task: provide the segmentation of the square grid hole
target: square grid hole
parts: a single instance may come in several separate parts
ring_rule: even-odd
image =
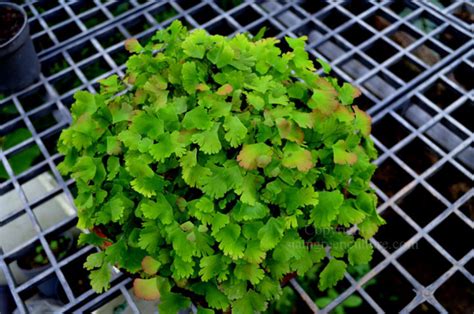
[[[61,193],[39,204],[33,208],[33,212],[43,230],[50,228],[75,216],[76,212],[74,208],[70,203],[67,198],[65,193]],[[47,182],[54,180],[50,175],[48,176],[44,176],[39,178],[39,180],[43,180],[45,182],[40,182],[47,187]]]
[[[451,202],[454,202],[461,197],[470,190],[473,186],[473,182],[465,175],[448,162],[442,168],[438,170],[435,174],[428,179],[428,183],[429,183],[438,191]]]
[[[151,11],[150,10],[150,15],[157,21],[155,22],[161,23],[170,19],[178,15],[178,13],[171,5],[167,4],[163,5],[158,8]]]
[[[9,164],[12,169],[14,174],[17,176],[29,170],[36,165],[44,161],[44,157],[35,142],[33,142],[10,154],[6,156]]]
[[[390,309],[393,313],[397,313],[402,309],[416,296],[412,286],[404,276],[393,266],[390,265],[374,277],[374,283],[369,285],[365,283],[364,288],[369,295],[384,309]]]
[[[127,12],[132,9],[133,9],[133,7],[131,3],[127,1],[120,2],[118,1],[114,1],[109,5],[107,6],[107,10],[114,16],[118,16]]]
[[[85,65],[80,68],[88,80],[92,80],[98,77],[111,70],[110,67],[106,61],[101,57],[100,57]]]
[[[373,135],[384,145],[389,148],[395,145],[403,139],[411,132],[407,129],[391,115],[387,115],[380,120],[374,123],[372,130]]]
[[[74,37],[82,32],[75,22],[70,22],[70,23],[55,29],[54,32],[57,38],[60,42],[68,40]]]
[[[363,1],[351,0],[353,1],[347,1],[343,4],[344,8],[345,8],[353,14],[356,15],[363,13],[373,7],[372,6],[369,2]]]
[[[442,24],[442,22],[427,11],[423,11],[423,12],[412,19],[410,21],[412,25],[413,25],[422,32],[426,34],[429,34]]]
[[[366,80],[362,83],[365,88],[371,92],[375,96],[380,99],[384,99],[394,94],[399,89],[401,85],[392,78],[387,74],[382,71],[379,71],[371,77]]]
[[[396,29],[397,30],[392,30],[389,34],[388,36],[392,41],[398,45],[403,48],[405,48],[409,46],[418,40],[418,39],[422,36],[407,26],[403,24]]]
[[[219,6],[221,8],[225,11],[227,11],[239,5],[245,1],[242,0],[216,0],[216,2]]]
[[[449,262],[435,249],[425,240],[421,238],[416,245],[404,253],[398,260],[405,269],[417,280],[423,285],[427,286],[431,284],[435,281],[451,267],[451,263]]]
[[[467,239],[474,239],[474,230],[456,215],[455,214],[451,214],[433,230],[429,234],[453,257],[458,261],[471,251],[472,247],[472,242]]]
[[[344,70],[344,72],[351,76],[354,80],[361,77],[369,72],[373,67],[374,66],[363,57],[359,54],[357,53],[352,56],[346,61],[342,64],[341,63],[340,68]]]
[[[144,16],[140,16],[140,17],[135,18],[124,24],[124,26],[130,34],[131,35],[133,36],[143,32],[151,27],[151,26],[147,20]]]
[[[341,34],[344,38],[355,46],[357,46],[361,44],[371,38],[374,34],[366,28],[362,27],[359,23],[354,23],[356,24],[352,25],[342,32]]]
[[[397,250],[407,244],[405,244],[416,232],[406,221],[391,208],[390,207],[383,211],[381,215],[385,220],[388,223],[382,226],[377,232],[374,237],[384,249],[391,253],[395,252]]]
[[[52,103],[42,110],[30,116],[31,121],[37,134],[49,129],[58,124],[60,116],[58,114],[58,109],[56,103]]]
[[[394,195],[405,186],[412,181],[413,178],[404,170],[392,159],[388,158],[378,167],[372,179],[373,183],[389,197],[391,197]]]
[[[258,12],[249,5],[249,6],[239,10],[231,16],[241,25],[244,26],[252,23],[262,17]]]
[[[88,15],[81,18],[82,23],[89,29],[94,28],[94,27],[107,21],[107,17],[99,10],[98,10],[93,13]]]
[[[441,79],[439,79],[436,81],[424,91],[424,95],[439,107],[443,109],[449,106],[461,96],[460,92],[458,91]]]
[[[373,59],[379,63],[381,63],[395,55],[398,51],[390,44],[385,40],[383,39],[378,39],[373,43],[372,43],[369,47],[365,49],[365,53]]]
[[[211,6],[207,5],[205,5],[191,14],[191,17],[193,17],[195,21],[199,23],[201,25],[205,24],[213,19],[218,16],[218,14]]]
[[[35,108],[39,107],[51,99],[51,97],[44,86],[42,85],[39,86],[28,91],[20,95],[18,98],[21,104],[23,109],[27,112],[32,110]]]
[[[308,38],[308,42],[319,42],[323,37],[325,33],[326,35],[326,31],[312,21],[309,21],[295,30],[295,34],[298,36],[307,36]]]
[[[125,40],[125,37],[118,28],[114,28],[98,36],[97,35],[97,39],[102,46],[103,48],[107,48],[121,42]]]
[[[468,129],[473,132],[474,132],[474,119],[473,121],[474,113],[474,101],[467,99],[466,101],[451,113],[452,118],[453,117]]]
[[[235,32],[234,26],[231,25],[227,19],[223,18],[209,25],[206,29],[212,34],[217,34],[225,36],[229,36],[231,34]],[[269,21],[267,25],[266,23],[265,26],[270,25]],[[275,26],[274,28],[273,26],[273,30],[276,30]],[[270,31],[269,27],[267,29]],[[255,30],[255,28],[252,29]]]
[[[59,186],[57,181],[54,177],[50,168],[47,164],[43,164],[33,175],[19,179],[19,183],[23,192],[25,195],[27,200],[30,204],[49,195],[51,191],[56,190]]]
[[[447,311],[447,313],[474,313],[474,304],[472,301],[474,297],[474,289],[471,281],[458,271],[443,283],[435,292],[434,296]]]
[[[88,41],[86,41],[75,47],[71,48],[68,52],[71,56],[73,60],[77,63],[97,53],[97,51],[92,42]]]
[[[411,60],[407,56],[403,56],[403,57],[391,65],[390,65],[388,69],[397,76],[407,83],[414,79],[419,75],[424,72],[425,69]]]
[[[41,69],[43,74],[47,77],[51,76],[64,70],[69,67],[69,64],[62,53],[58,53],[47,59],[41,61]]]
[[[61,9],[53,11],[50,13],[43,15],[42,16],[43,19],[47,24],[49,28],[53,27],[55,25],[68,20],[71,19],[65,10],[61,8]]]
[[[474,6],[473,4],[466,1],[460,4],[454,9],[452,14],[458,19],[464,23],[472,27],[474,23]]]
[[[440,159],[440,155],[432,149],[424,142],[420,138],[415,138],[401,149],[397,154],[409,167],[419,174],[423,173],[427,169],[436,163]]]
[[[333,36],[321,43],[317,43],[317,45],[315,48],[316,51],[327,58],[329,61],[336,59],[340,57],[348,51],[350,50],[348,46],[338,39]]]
[[[82,85],[81,81],[73,70],[70,70],[59,77],[51,81],[51,83],[58,93],[60,95],[61,95],[65,94],[78,87]]]
[[[419,225],[423,227],[429,223],[445,210],[445,205],[439,200],[429,192],[421,185],[417,185],[417,186],[397,201],[397,203],[404,211],[407,214]]]
[[[73,294],[77,297],[88,291],[93,288],[90,285],[90,280],[88,280],[89,275],[89,271],[86,270],[83,266],[86,260],[87,255],[82,255],[66,265],[61,268],[66,279],[72,290]],[[90,252],[86,254],[91,254],[95,252]]]
[[[474,90],[474,71],[473,67],[469,65],[465,62],[462,62],[450,73],[447,75],[448,79],[449,79],[465,90],[467,92]]]
[[[72,10],[78,15],[87,11],[94,9],[96,6],[93,2],[87,1],[78,1],[74,2],[71,2],[69,5]]]
[[[348,16],[337,9],[332,9],[326,14],[321,18],[321,21],[327,26],[332,29],[336,29],[337,28],[343,24],[349,21],[349,17]]]
[[[417,96],[413,96],[406,102],[404,103],[395,111],[415,128],[418,128],[429,122],[433,117],[437,115],[437,111],[427,104],[421,99]]]
[[[0,102],[0,125],[9,122],[18,117],[19,117],[19,114],[14,103],[10,100],[11,101]]]
[[[434,37],[445,45],[454,50],[469,42],[470,38],[453,27],[449,25],[449,26],[445,28],[440,32],[437,33]]]
[[[448,53],[442,48],[436,44],[432,40],[428,40],[423,43],[417,47],[410,51],[415,56],[425,64],[431,66],[437,63],[443,59]]]
[[[461,205],[459,209],[465,216],[469,218],[474,222],[474,196],[471,196],[465,203]],[[474,272],[473,273],[474,275]]]
[[[434,143],[445,150],[446,152],[450,152],[463,142],[467,137],[465,133],[460,130],[449,121],[443,118],[439,122],[435,124],[425,132],[426,136]]]
[[[462,164],[466,169],[472,173],[474,170],[474,142],[471,141],[471,143],[459,153],[455,156],[456,160]]]
[[[380,31],[381,31],[388,27],[396,21],[395,19],[384,11],[380,9],[378,9],[363,20],[369,25],[372,26],[375,30]]]
[[[35,48],[35,51],[38,53],[54,46],[54,42],[51,39],[48,34],[45,33],[40,36],[33,39],[33,43]]]
[[[416,8],[414,4],[409,1],[392,1],[388,6],[389,9],[394,13],[400,16],[401,17],[405,17],[412,13]]]
[[[322,9],[326,7],[326,5],[324,2],[320,1],[303,1],[303,2],[299,4],[304,10],[311,14],[313,14],[318,12]]]

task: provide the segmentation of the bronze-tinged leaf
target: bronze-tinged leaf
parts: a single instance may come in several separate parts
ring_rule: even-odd
[[[337,142],[332,146],[334,155],[334,163],[343,165],[346,164],[352,165],[356,163],[358,158],[357,156],[358,155],[353,152],[348,151],[347,145],[345,141],[344,140],[340,140]]]
[[[200,83],[196,85],[196,90],[200,91],[203,92],[201,91],[206,91],[210,90],[209,86],[203,83]]]
[[[355,114],[355,122],[356,126],[361,132],[364,136],[369,136],[371,131],[371,117],[365,112],[361,110],[356,106],[353,106],[353,107]]]
[[[232,93],[233,89],[232,85],[228,84],[225,84],[218,89],[216,93],[217,94],[221,96],[226,96]]]
[[[137,53],[141,51],[143,49],[142,47],[136,38],[130,38],[125,41],[125,49],[129,52],[133,53]]]
[[[155,275],[161,265],[161,263],[150,256],[145,256],[142,261],[141,264],[142,268],[146,274],[151,275]]]
[[[295,142],[299,144],[302,144],[304,139],[304,133],[298,125],[288,120],[283,118],[279,118],[276,122],[280,136],[283,139],[287,139],[287,140]]]
[[[133,290],[135,295],[139,298],[149,301],[155,301],[159,299],[160,298],[160,294],[158,286],[158,279],[159,278],[156,277],[149,279],[144,279],[138,278],[134,280],[133,285]]]
[[[360,90],[348,83],[344,83],[342,87],[339,90],[339,98],[343,105],[351,105],[356,97],[360,96],[361,94]]]
[[[335,111],[334,110],[334,114],[338,121],[343,122],[351,122],[354,118],[354,113],[350,111],[351,110],[347,107],[342,105],[338,105]]]
[[[255,144],[244,145],[237,157],[237,162],[238,160],[240,166],[248,170],[253,170],[258,167],[263,168],[271,162],[273,153],[272,149],[267,145],[263,143],[257,143]]]
[[[296,168],[302,172],[306,172],[313,168],[315,163],[314,163],[311,152],[293,143],[288,143],[283,150],[283,154],[282,165],[288,168]]]

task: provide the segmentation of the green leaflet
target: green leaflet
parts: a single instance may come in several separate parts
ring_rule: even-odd
[[[342,279],[346,270],[346,264],[342,261],[332,258],[320,274],[319,289],[324,290],[335,285],[338,281]]]
[[[214,154],[220,151],[222,146],[220,141],[218,132],[220,125],[216,122],[210,130],[195,134],[192,137],[192,141],[200,146],[200,149],[206,154]]]
[[[221,310],[247,314],[264,310],[283,293],[279,281],[292,271],[302,276],[320,271],[319,288],[324,289],[334,286],[343,275],[347,265],[368,264],[372,254],[368,239],[385,223],[376,210],[377,199],[370,187],[370,179],[375,169],[371,162],[376,156],[376,150],[370,138],[371,118],[357,106],[358,89],[327,76],[318,76],[305,48],[305,38],[285,38],[290,50],[282,51],[276,38],[253,38],[241,33],[232,38],[207,34],[205,30],[188,31],[179,21],[174,21],[169,27],[158,31],[147,44],[142,45],[135,39],[126,40],[126,49],[132,54],[127,62],[127,74],[122,78],[115,75],[100,81],[100,93],[76,92],[71,110],[73,122],[60,136],[58,150],[64,157],[59,170],[74,179],[77,189],[76,203],[80,227],[101,230],[106,239],[93,232],[81,237],[81,242],[100,246],[103,250],[88,257],[85,265],[90,272],[91,285],[98,292],[108,289],[110,278],[109,267],[115,265],[137,277],[134,286],[141,297],[147,299],[161,298],[160,312],[173,313],[190,305],[189,292],[201,295],[207,304],[199,304],[198,312],[205,313]],[[355,236],[336,231],[338,227],[350,228],[355,224],[360,232]],[[322,60],[317,60],[327,75],[331,67]],[[6,138],[5,145],[16,145]]]
[[[227,225],[217,232],[215,235],[216,240],[220,243],[219,247],[223,252],[226,256],[230,256],[233,259],[243,258],[244,254],[243,254],[245,247],[244,239],[240,237],[241,229],[238,224],[231,223]]]
[[[329,192],[325,191],[323,192],[319,192],[319,200],[318,204],[314,208],[311,213],[311,218],[314,223],[316,227],[320,228],[329,227],[334,219],[337,217],[340,208],[343,202],[344,198],[341,192],[337,191],[333,191]]]
[[[200,269],[199,273],[202,277],[202,281],[208,281],[212,278],[216,278],[220,281],[226,280],[229,273],[228,264],[230,264],[230,259],[222,255],[215,255],[211,256],[206,256],[201,259],[200,265]]]
[[[241,280],[247,280],[254,285],[258,284],[264,277],[264,273],[263,269],[259,268],[258,265],[250,263],[245,263],[247,264],[237,264],[234,270],[235,277]]]
[[[241,144],[245,137],[248,131],[244,124],[242,123],[238,117],[234,116],[227,116],[223,126],[227,133],[225,134],[225,138],[229,143],[232,147],[237,147]]]
[[[258,237],[260,238],[260,245],[261,249],[266,251],[274,248],[279,241],[283,237],[284,229],[284,222],[280,219],[271,217],[267,222],[264,227],[261,228],[258,233]]]
[[[354,243],[352,247],[348,249],[348,258],[351,265],[366,264],[371,260],[373,252],[373,248],[372,245],[365,240],[361,239],[357,239]]]
[[[107,290],[110,286],[111,272],[107,264],[104,263],[102,266],[97,269],[92,270],[89,276],[90,282],[93,289],[99,293]]]

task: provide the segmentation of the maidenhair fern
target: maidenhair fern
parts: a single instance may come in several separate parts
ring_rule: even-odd
[[[161,313],[172,313],[193,303],[204,313],[220,310],[247,313],[262,311],[281,294],[280,280],[289,273],[302,276],[315,265],[320,266],[319,289],[326,289],[342,279],[348,264],[368,263],[373,250],[367,241],[384,222],[376,212],[376,196],[368,184],[376,166],[370,163],[377,155],[370,137],[370,117],[352,103],[359,91],[347,83],[340,85],[335,78],[315,74],[315,67],[304,47],[305,38],[285,38],[290,50],[282,53],[276,38],[254,39],[241,33],[232,38],[208,34],[203,30],[187,31],[178,20],[168,28],[157,32],[144,47],[135,39],[127,40],[126,47],[132,54],[127,63],[127,73],[123,79],[114,75],[101,81],[100,94],[78,91],[71,109],[73,124],[61,134],[58,150],[66,156],[59,169],[75,178],[78,192],[76,199],[80,228],[97,231],[81,235],[81,241],[102,247],[102,251],[90,255],[86,263],[94,289],[100,293],[109,287],[109,266],[115,265],[133,276],[135,293],[147,300],[160,298]],[[356,224],[360,232],[354,236],[343,231]],[[329,65],[318,59],[327,74],[330,70]]]

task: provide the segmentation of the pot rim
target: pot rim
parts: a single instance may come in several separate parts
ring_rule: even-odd
[[[0,44],[0,49],[3,49],[7,47],[13,42],[20,37],[20,36],[25,29],[28,24],[28,20],[27,15],[23,8],[20,6],[14,3],[6,2],[0,2],[0,7],[9,7],[14,9],[18,11],[22,14],[23,18],[23,23],[21,27],[17,33],[6,42],[4,44]]]

